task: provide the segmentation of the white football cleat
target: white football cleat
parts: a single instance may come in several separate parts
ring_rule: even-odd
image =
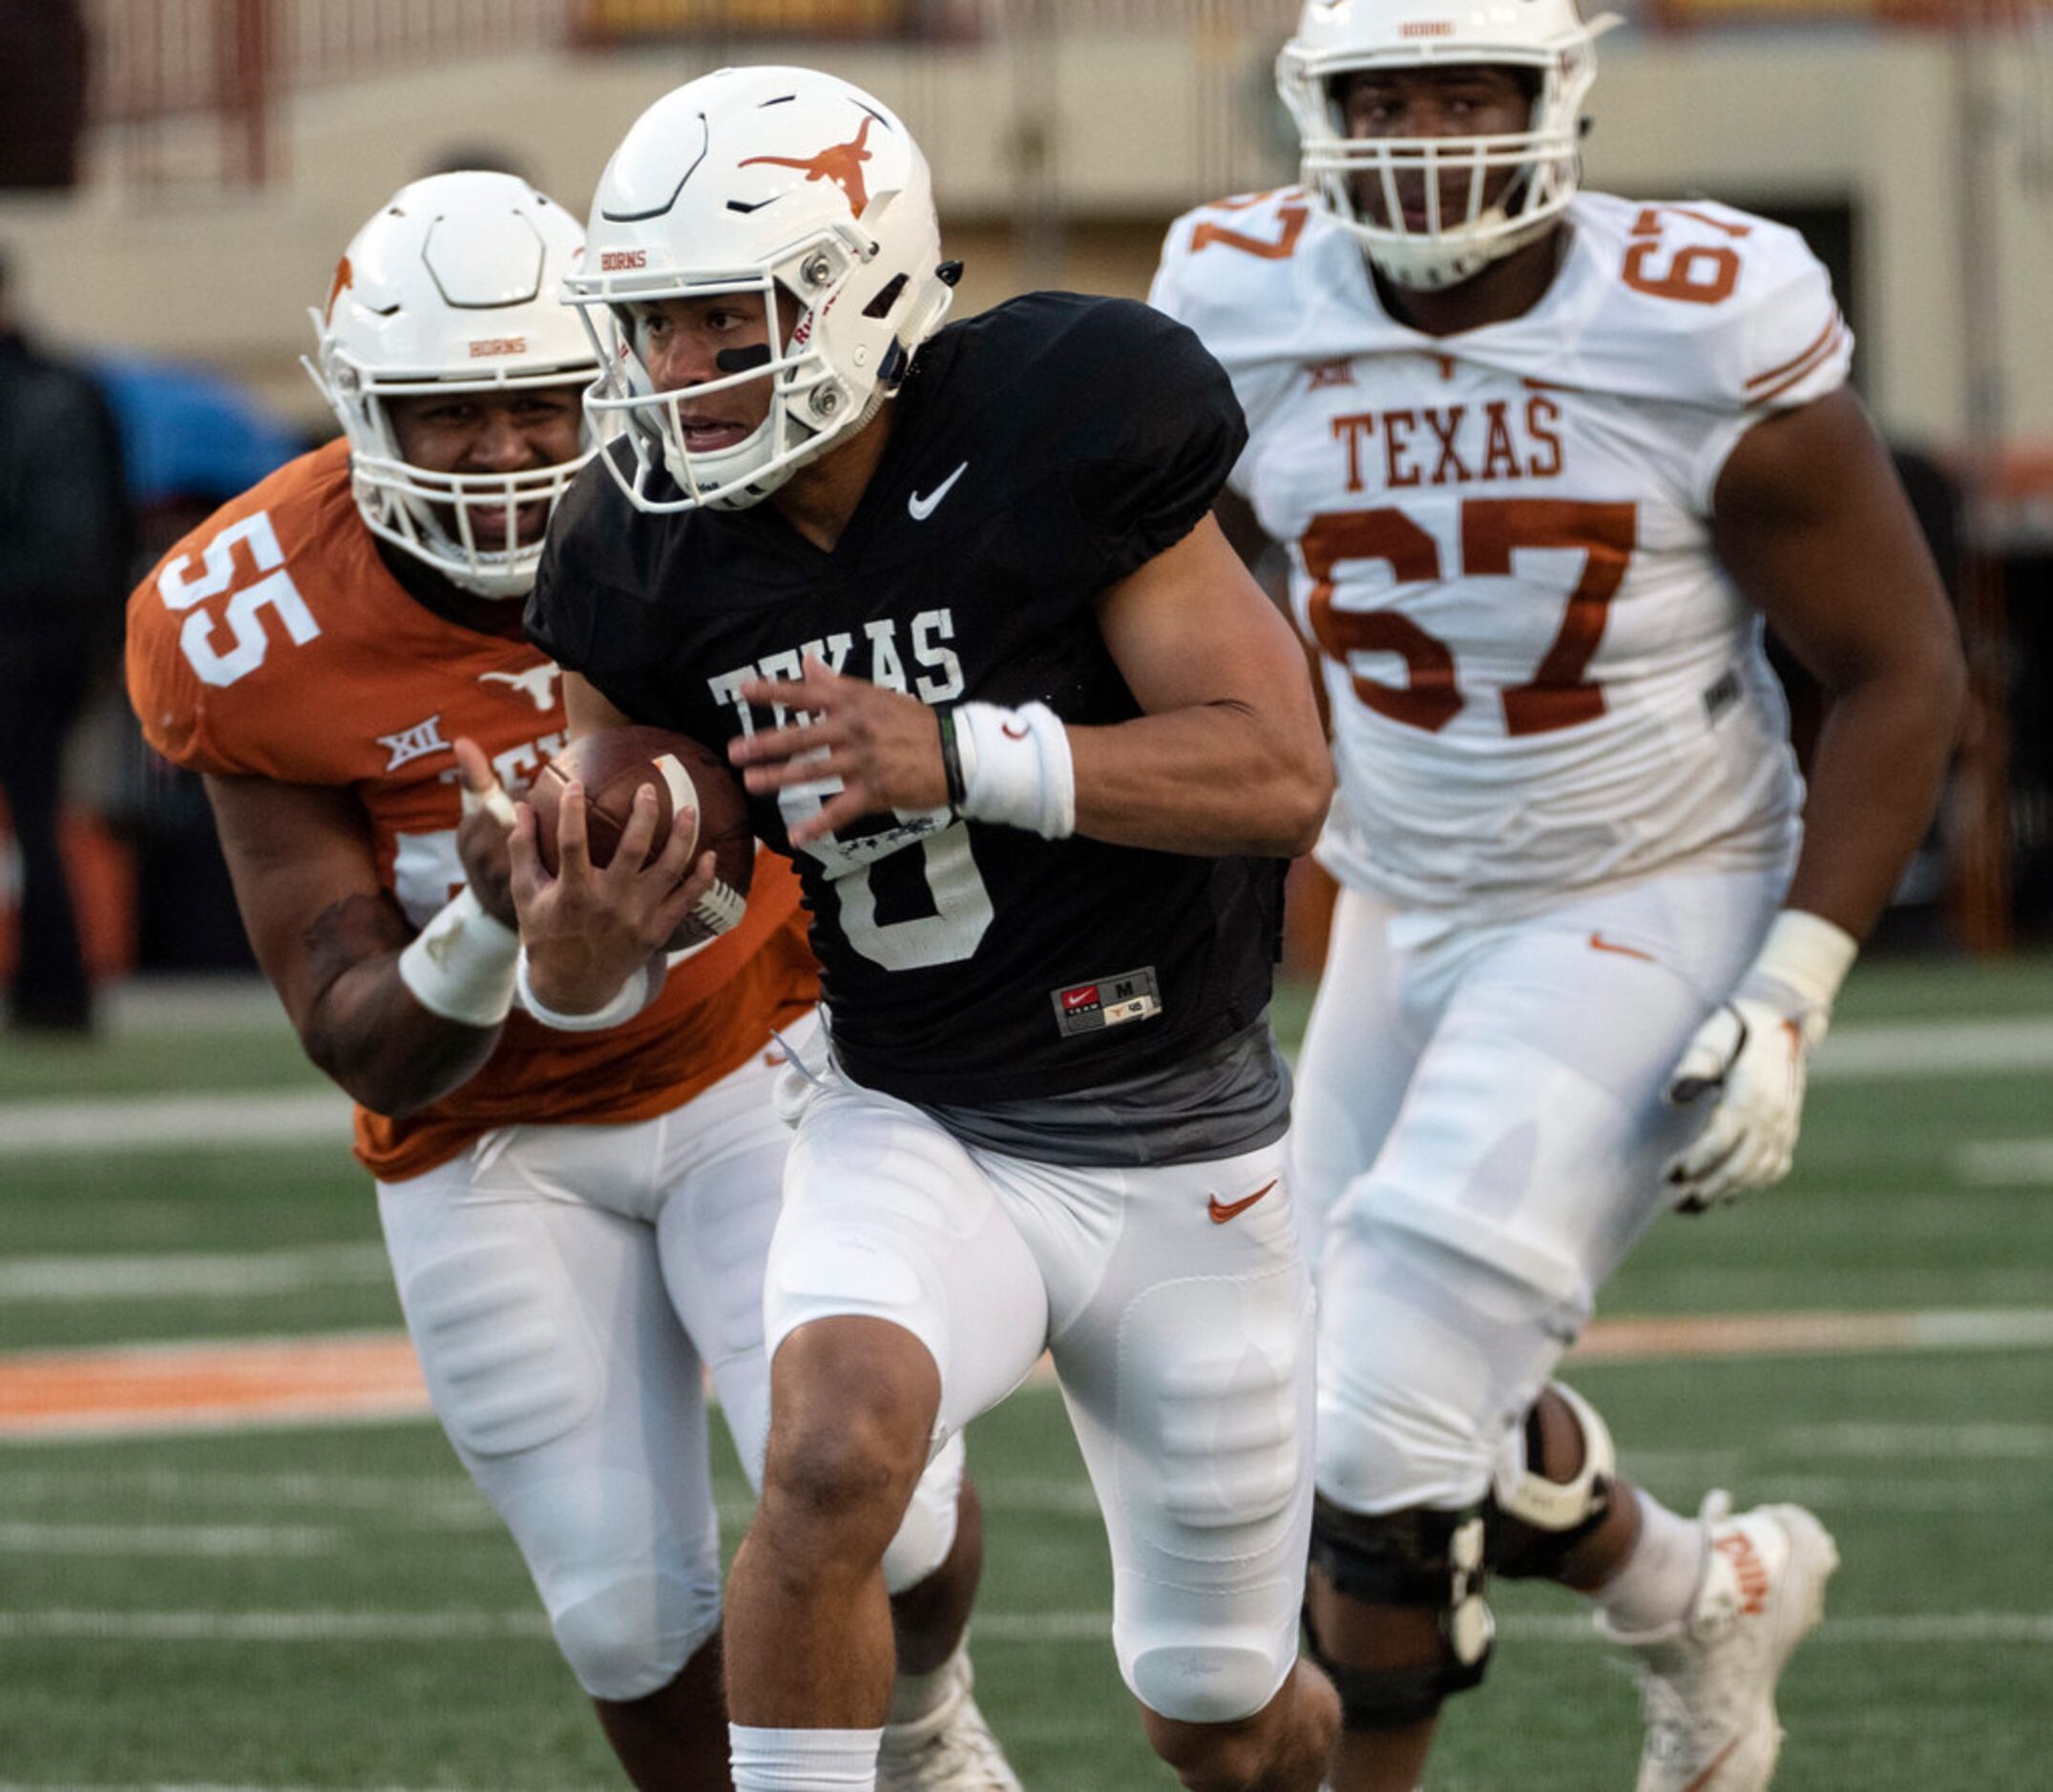
[[[1779,1677],[1797,1643],[1823,1616],[1825,1584],[1840,1560],[1833,1540],[1814,1515],[1795,1505],[1766,1505],[1733,1518],[1728,1493],[1707,1494],[1699,1514],[1709,1535],[1705,1571],[1685,1618],[1661,1630],[1636,1634],[1620,1631],[1598,1614],[1598,1630],[1640,1655],[1643,1712],[1647,1731],[1635,1792],[1760,1792],[1770,1783],[1783,1737],[1772,1697]]]
[[[875,1792],[1024,1792],[972,1695],[974,1674],[967,1652],[959,1648],[945,1669],[952,1683],[932,1712],[911,1722],[885,1726],[879,1758]]]

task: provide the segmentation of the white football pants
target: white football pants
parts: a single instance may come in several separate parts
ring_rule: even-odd
[[[521,1547],[562,1652],[589,1695],[615,1702],[639,1698],[666,1685],[718,1627],[721,1610],[718,1524],[709,1469],[704,1377],[709,1372],[744,1471],[759,1486],[768,1424],[768,1368],[763,1335],[763,1277],[792,1136],[770,1107],[782,1051],[769,1050],[669,1115],[627,1125],[509,1126],[484,1136],[459,1158],[402,1182],[379,1185],[380,1213],[405,1315],[437,1416],[458,1455]],[[932,1574],[953,1546],[960,1445],[931,1465],[885,1563],[888,1583],[898,1592]],[[797,1045],[816,1023],[786,1032]]]
[[[824,1068],[786,1073],[779,1098],[799,1125],[765,1289],[769,1348],[809,1321],[852,1314],[886,1320],[913,1333],[932,1355],[942,1381],[936,1438],[949,1439],[1018,1385],[1049,1350],[1107,1529],[1114,1573],[1113,1641],[1125,1683],[1145,1706],[1170,1719],[1206,1723],[1245,1719],[1270,1701],[1294,1663],[1310,1513],[1311,1303],[1283,1141],[1224,1161],[1140,1169],[1057,1167],[967,1147],[924,1113]]]
[[[1576,900],[1515,923],[1440,930],[1344,889],[1297,1073],[1293,1162],[1312,1223],[1319,1296],[1318,1488],[1352,1512],[1463,1508],[1522,1469],[1521,1419],[1591,1313],[1596,1292],[1669,1199],[1661,1172],[1703,1118],[1666,1106],[1665,1085],[1687,1040],[1748,967],[1788,884],[1781,868],[1770,873],[1674,875]]]

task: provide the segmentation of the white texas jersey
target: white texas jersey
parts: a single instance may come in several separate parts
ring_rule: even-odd
[[[1290,188],[1186,214],[1170,229],[1152,301],[1191,326],[1231,373],[1251,434],[1230,482],[1290,555],[1295,618],[1322,655],[1341,785],[1318,856],[1343,882],[1408,908],[1504,916],[1682,863],[1734,869],[1783,863],[1794,849],[1801,798],[1780,690],[1764,658],[1761,623],[1715,561],[1708,516],[1724,460],[1752,422],[1828,393],[1845,379],[1853,345],[1822,269],[1793,231],[1713,203],[1644,206],[1588,193],[1572,201],[1562,263],[1542,302],[1522,318],[1435,340],[1383,311],[1357,241]]]

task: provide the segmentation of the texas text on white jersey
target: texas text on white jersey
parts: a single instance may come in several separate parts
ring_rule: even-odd
[[[1172,226],[1152,300],[1195,329],[1231,373],[1252,433],[1231,483],[1290,555],[1295,617],[1322,653],[1341,784],[1319,856],[1344,882],[1408,907],[1501,917],[1530,911],[1564,892],[1630,880],[1686,861],[1707,868],[1771,865],[1793,852],[1801,798],[1781,694],[1762,651],[1760,623],[1713,557],[1710,499],[1726,457],[1754,421],[1830,392],[1845,379],[1853,345],[1822,269],[1793,231],[1716,204],[1647,205],[1585,193],[1569,208],[1561,267],[1541,302],[1522,318],[1435,340],[1393,321],[1381,306],[1358,245],[1291,189],[1197,210]]]

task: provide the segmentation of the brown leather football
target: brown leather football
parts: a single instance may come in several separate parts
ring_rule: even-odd
[[[710,848],[716,855],[715,883],[667,944],[675,951],[730,929],[742,918],[753,869],[755,843],[743,786],[718,754],[690,737],[651,726],[621,726],[580,737],[542,768],[528,795],[537,821],[537,845],[544,867],[553,875],[557,871],[557,819],[562,793],[573,777],[584,784],[589,855],[595,866],[610,864],[629,819],[636,791],[648,783],[658,795],[658,823],[647,860],[653,861],[668,838],[674,816],[682,811],[697,815],[692,858]]]

